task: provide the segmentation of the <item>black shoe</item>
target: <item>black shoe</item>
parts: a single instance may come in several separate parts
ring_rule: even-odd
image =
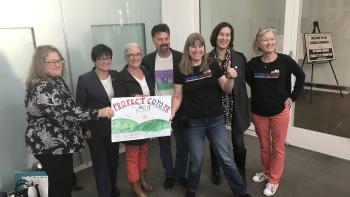
[[[164,182],[163,185],[164,188],[167,189],[172,189],[174,185],[174,178],[170,177],[167,177]]]
[[[112,197],[119,197],[120,195],[120,191],[116,188],[114,187],[112,191]]]
[[[73,187],[73,191],[80,191],[84,189],[85,188],[81,185],[76,185]]]
[[[220,185],[221,183],[221,179],[220,175],[219,170],[212,170],[211,176],[211,180],[214,185]]]
[[[247,193],[247,194],[239,196],[240,197],[251,197],[251,195]]]
[[[178,180],[181,185],[185,188],[187,188],[188,181],[187,180],[185,177],[183,177]]]
[[[187,190],[185,194],[185,197],[195,197],[195,192],[190,192],[192,191]]]

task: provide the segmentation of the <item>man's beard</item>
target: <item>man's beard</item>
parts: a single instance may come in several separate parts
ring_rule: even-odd
[[[161,46],[160,44],[159,50],[164,53],[167,52],[168,52],[169,48],[169,44],[162,44]]]

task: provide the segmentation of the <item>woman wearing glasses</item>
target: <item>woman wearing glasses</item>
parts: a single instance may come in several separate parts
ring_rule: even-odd
[[[275,32],[273,28],[264,28],[259,30],[253,43],[253,48],[256,53],[260,53],[261,55],[251,59],[248,64],[248,68],[246,74],[247,81],[251,88],[252,102],[251,100],[252,120],[260,142],[260,152],[262,172],[256,173],[252,180],[255,182],[262,182],[267,180],[266,187],[263,192],[266,196],[273,196],[277,190],[284,167],[284,159],[285,149],[284,145],[287,134],[289,117],[289,111],[292,104],[297,98],[302,89],[304,84],[305,76],[298,64],[289,56],[284,54],[276,53],[276,47]],[[296,77],[295,86],[291,89],[291,73]]]
[[[118,197],[120,194],[119,190],[116,188],[117,172],[119,157],[119,143],[111,143],[111,120],[106,118],[101,118],[97,120],[91,120],[83,125],[83,130],[84,136],[89,146],[90,153],[94,171],[95,179],[98,195],[100,197]],[[88,108],[97,108],[111,106],[111,98],[115,97],[116,90],[115,90],[117,78],[117,71],[111,70],[113,54],[111,48],[103,44],[98,44],[91,49],[91,59],[94,64],[93,70],[79,76],[76,93],[77,106]]]
[[[130,43],[126,45],[124,50],[125,60],[127,64],[120,73],[117,84],[117,96],[120,97],[147,96],[155,96],[155,85],[152,81],[150,77],[150,72],[144,68],[146,67],[141,66],[142,57],[141,48],[138,44],[134,43]],[[138,197],[147,197],[146,192],[151,192],[153,189],[151,185],[145,180],[145,172],[147,168],[148,158],[148,139],[140,139],[142,140],[124,141],[126,152],[126,163],[128,179],[131,185],[133,193]]]
[[[33,57],[26,83],[25,111],[28,124],[25,134],[25,141],[29,151],[39,160],[48,176],[49,186],[49,197],[71,197],[71,192],[75,182],[75,176],[73,170],[73,159],[72,154],[83,150],[83,139],[81,135],[81,128],[79,123],[87,120],[113,116],[113,110],[109,107],[99,107],[87,109],[76,107],[68,87],[62,77],[64,70],[64,61],[60,52],[53,46],[44,45],[36,48]]]

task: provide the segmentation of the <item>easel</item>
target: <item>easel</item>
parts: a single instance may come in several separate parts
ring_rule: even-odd
[[[341,98],[343,98],[343,96],[341,88],[339,85],[335,72],[332,65],[332,60],[326,60],[328,61],[313,62],[311,63],[312,67],[311,75],[310,92],[310,99],[309,101],[310,105],[312,101],[312,97],[313,79],[313,75],[314,65],[317,64],[321,64],[327,62],[328,62],[331,68],[338,87],[340,92]],[[313,24],[313,29],[312,33],[316,33],[316,29],[317,27],[318,33],[321,33],[319,26],[318,21],[314,21]],[[302,70],[307,57],[307,53],[305,51],[305,54],[301,68]]]

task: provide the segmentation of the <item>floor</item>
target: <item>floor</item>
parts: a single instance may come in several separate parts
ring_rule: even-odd
[[[350,161],[343,160],[322,154],[290,146],[286,146],[286,157],[284,174],[281,181],[279,189],[275,195],[277,197],[350,197]],[[164,178],[159,156],[159,150],[157,141],[153,141],[150,145],[149,166],[147,176],[154,188],[153,192],[149,193],[149,197],[183,197],[185,189],[178,184],[171,190],[167,190],[163,189],[162,185]],[[248,190],[253,197],[262,197],[263,183],[253,183],[250,179],[255,172],[259,170],[259,152],[258,141],[256,137],[246,135],[245,139],[247,150],[247,178]],[[205,161],[202,170],[202,174],[199,189],[197,193],[197,197],[212,197],[216,196],[225,197],[233,196],[225,180],[220,186],[213,185],[210,181],[210,163],[209,150],[207,147]],[[85,186],[84,190],[73,193],[73,197],[97,197],[93,173],[91,167],[77,173],[79,184]],[[130,189],[130,186],[127,181],[126,172],[124,163],[125,161],[124,154],[121,155],[120,162],[117,187],[121,190],[121,197],[129,197],[133,196]]]

